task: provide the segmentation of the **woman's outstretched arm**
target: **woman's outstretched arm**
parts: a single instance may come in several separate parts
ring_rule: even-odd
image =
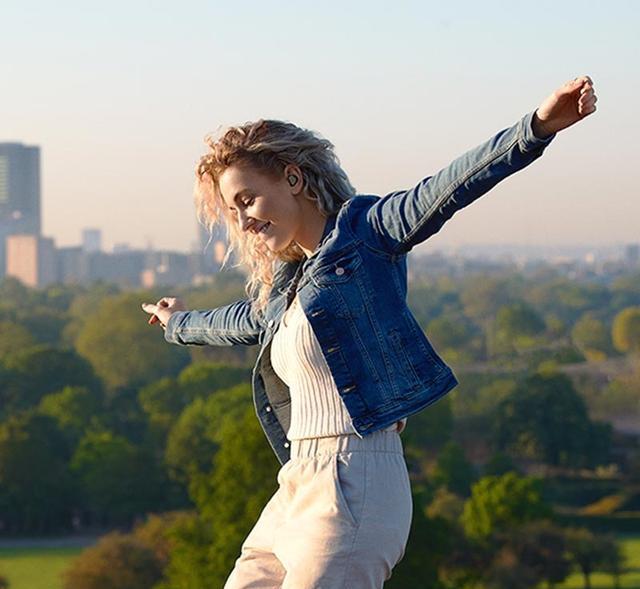
[[[541,156],[545,149],[558,132],[578,122],[595,111],[597,99],[591,78],[583,76],[566,83],[546,98],[536,110],[526,115],[512,127],[503,130],[484,143],[468,151],[432,177],[425,178],[410,190],[394,192],[382,198],[367,210],[366,217],[355,221],[366,225],[360,228],[375,247],[391,253],[405,253],[437,232],[454,213],[470,204],[488,191],[500,181],[527,166]]]
[[[216,346],[255,345],[259,343],[260,337],[264,330],[264,326],[252,310],[251,300],[242,299],[228,305],[209,310],[195,310],[187,311],[181,300],[171,297],[165,297],[155,305],[146,303],[142,305],[143,310],[152,315],[149,321],[150,325],[159,321],[165,330],[164,337],[167,342],[182,345],[212,345]]]

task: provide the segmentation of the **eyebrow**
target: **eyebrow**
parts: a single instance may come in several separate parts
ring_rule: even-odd
[[[235,203],[238,199],[238,198],[246,194],[253,194],[251,190],[249,189],[243,189],[239,191],[238,191],[233,198],[233,200]],[[234,208],[229,206],[228,209],[231,210],[235,210]]]

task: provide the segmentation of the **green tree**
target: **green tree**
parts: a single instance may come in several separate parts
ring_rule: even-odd
[[[541,495],[540,480],[529,477],[520,477],[513,471],[500,476],[488,476],[482,478],[472,486],[471,497],[466,501],[461,521],[467,536],[475,540],[487,540],[498,533],[503,533],[516,526],[530,521],[551,517],[551,509],[543,500]]]
[[[502,401],[496,413],[493,436],[498,450],[513,452],[521,456],[542,461],[550,465],[571,467],[594,466],[606,457],[610,439],[610,429],[604,424],[593,424],[589,418],[587,409],[583,399],[575,390],[569,378],[559,373],[531,375],[524,380],[511,395]]]
[[[189,365],[178,375],[177,379],[167,377],[151,383],[140,390],[138,397],[141,406],[148,417],[153,435],[157,442],[164,447],[169,432],[176,423],[183,410],[197,398],[204,398],[213,395],[222,390],[246,383],[250,377],[250,371],[211,362],[197,362]],[[245,385],[243,391],[247,399],[251,396]]]
[[[101,385],[90,365],[72,350],[63,350],[46,345],[40,345],[14,353],[7,361],[7,367],[14,372],[14,389],[13,396],[7,400],[8,405],[11,410],[25,409],[37,405],[44,396],[61,390],[66,386],[85,387],[92,391],[101,391]]]
[[[12,307],[18,307],[29,304],[32,299],[31,294],[32,290],[27,287],[17,278],[10,276],[5,276],[0,279],[0,301],[2,301],[3,306]]]
[[[499,587],[512,587],[516,589],[525,586],[524,580],[528,579],[533,588],[545,581],[550,588],[562,582],[568,577],[571,571],[571,562],[566,556],[566,541],[563,529],[558,527],[549,520],[536,520],[518,526],[508,531],[502,540],[502,545],[491,566],[488,576]],[[523,581],[522,585],[517,583],[518,575]]]
[[[530,305],[521,301],[503,306],[499,309],[496,316],[495,327],[496,344],[499,351],[507,351],[516,350],[522,347],[527,347],[536,342],[535,337],[544,332],[545,328],[544,320],[540,316]]]
[[[10,321],[0,321],[0,362],[2,362],[7,358],[19,351],[36,345],[36,340],[28,330],[23,325]]]
[[[593,313],[586,313],[574,324],[571,334],[572,339],[575,345],[591,359],[597,359],[606,357],[612,351],[612,345],[610,331],[604,323],[595,317]]]
[[[67,441],[53,419],[32,410],[10,416],[0,427],[0,509],[8,529],[14,532],[32,532],[41,533],[51,531],[68,520],[75,496],[73,482],[68,471],[68,462],[70,451]]]
[[[470,362],[478,356],[478,344],[483,338],[481,331],[459,311],[455,313],[448,313],[435,318],[428,323],[426,330],[429,338],[445,359],[453,363]]]
[[[86,507],[108,522],[127,522],[136,515],[143,513],[153,508],[162,485],[152,459],[149,455],[123,437],[106,430],[89,430],[80,441],[71,460],[71,469],[81,482]]]
[[[167,344],[157,329],[153,329],[147,324],[146,315],[140,310],[140,302],[145,297],[138,293],[127,293],[103,300],[85,321],[78,334],[76,344],[79,353],[90,362],[96,372],[100,376],[111,391],[124,386],[141,386],[155,380],[159,377],[175,375],[188,361],[188,353],[183,349],[178,349]]]
[[[618,277],[610,283],[610,290],[612,294],[611,302],[609,306],[616,311],[623,309],[627,307],[640,306],[640,292],[637,285],[640,284],[640,272],[635,271]]]
[[[618,567],[622,564],[618,561],[614,565],[613,561],[615,557],[612,553],[611,538],[604,536],[598,536],[585,528],[568,528],[565,532],[568,550],[573,562],[578,566],[583,576],[585,589],[591,589],[590,575],[595,571],[605,569],[611,571],[611,565]]]
[[[612,333],[612,338],[615,348],[621,352],[640,352],[640,306],[625,308],[617,314],[613,320]]]
[[[620,544],[613,535],[606,535],[602,537],[603,545],[603,550],[604,554],[600,566],[600,570],[611,575],[614,580],[614,589],[620,589],[620,578],[625,571],[626,557]]]
[[[69,305],[67,314],[69,319],[63,329],[62,334],[62,341],[69,346],[74,346],[79,333],[88,318],[92,316],[103,301],[108,298],[118,295],[121,289],[115,284],[98,281],[93,283],[88,287],[83,287],[82,291],[78,292]]]
[[[480,275],[468,278],[462,286],[461,300],[465,314],[481,326],[485,335],[485,350],[487,358],[493,356],[495,352],[494,330],[492,328],[498,309],[503,305],[507,304],[511,295],[511,289],[507,280],[495,277]]]
[[[450,396],[445,396],[427,409],[409,417],[407,423],[406,429],[403,433],[403,442],[405,446],[405,452],[409,463],[419,463],[423,458],[426,451],[435,450],[445,444],[451,437],[453,429],[453,418]]]
[[[155,444],[164,449],[169,432],[174,425],[183,409],[188,404],[188,400],[184,398],[183,392],[174,378],[164,377],[141,388],[138,393],[138,401],[148,420],[148,427]]]
[[[605,285],[590,283],[581,283],[569,278],[559,276],[544,280],[539,280],[530,287],[526,293],[527,301],[544,314],[551,314],[568,324],[573,324],[579,316],[588,311],[594,311],[610,306],[611,294]]]
[[[196,398],[182,413],[170,432],[167,442],[165,460],[171,476],[176,480],[193,485],[193,492],[203,477],[207,479],[213,467],[213,459],[222,442],[222,424],[226,418],[239,419],[251,405],[250,396],[250,388],[246,383],[226,390],[221,390],[206,398]]]
[[[97,417],[102,409],[100,396],[85,387],[66,386],[61,391],[49,394],[42,398],[38,407],[38,412],[52,418],[57,422],[59,429],[69,436],[76,442],[80,439],[86,429],[92,424],[96,423]]]
[[[217,391],[230,388],[248,381],[251,375],[251,370],[227,365],[215,362],[194,362],[182,370],[178,376],[177,380],[186,401],[185,405],[193,399],[208,396]]]
[[[493,454],[484,466],[484,476],[488,476],[492,475],[496,476],[505,474],[510,471],[519,472],[514,462],[510,456],[503,452],[498,451]]]
[[[214,460],[214,467],[205,484],[199,486],[193,498],[197,506],[199,516],[175,532],[176,549],[172,553],[167,572],[167,583],[162,587],[203,589],[207,587],[222,587],[240,552],[241,543],[255,523],[268,500],[277,488],[277,474],[279,465],[265,439],[252,407],[247,407],[240,417],[225,419],[220,432],[222,442]]]
[[[33,336],[38,342],[54,346],[59,346],[62,332],[67,319],[65,313],[41,303],[35,303],[28,307],[23,307],[17,310],[15,314],[16,321],[24,326]]]
[[[468,496],[470,491],[470,487],[475,477],[473,465],[468,461],[461,446],[456,441],[449,441],[440,452],[438,456],[436,465],[432,477],[434,484],[438,485],[442,485],[452,492],[462,496]]]
[[[426,515],[430,518],[435,518],[440,517],[450,522],[455,523],[460,519],[464,508],[464,499],[458,495],[450,491],[445,487],[438,487],[435,492],[432,500],[426,510]]]

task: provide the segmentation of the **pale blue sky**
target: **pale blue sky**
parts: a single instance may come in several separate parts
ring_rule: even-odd
[[[597,113],[559,135],[542,158],[459,213],[420,249],[471,243],[613,243],[640,241],[640,217],[637,106],[640,102],[640,3],[630,1],[590,2],[456,2],[295,2],[106,2],[37,2],[4,0],[0,20],[0,141],[15,140],[43,146],[43,230],[60,245],[79,243],[81,227],[101,226],[107,250],[115,242],[188,250],[196,235],[191,191],[195,161],[204,150],[203,136],[219,127],[267,117],[286,119],[316,130],[334,143],[338,156],[359,192],[382,194],[409,186],[534,109],[557,86],[583,73],[592,76],[599,99]]]

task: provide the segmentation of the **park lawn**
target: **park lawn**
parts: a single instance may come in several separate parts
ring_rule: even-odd
[[[36,548],[0,548],[0,575],[4,576],[10,582],[10,589],[62,589],[62,584],[59,575],[83,549],[75,547],[52,548],[48,547],[38,547]]]
[[[627,569],[631,569],[631,571],[621,576],[620,581],[620,589],[640,589],[640,536],[634,535],[619,536],[627,559],[625,565]],[[609,589],[614,587],[613,576],[600,573],[595,573],[590,576],[592,589]],[[584,587],[583,575],[575,573],[569,577],[565,583],[558,585],[558,589],[580,589]]]

